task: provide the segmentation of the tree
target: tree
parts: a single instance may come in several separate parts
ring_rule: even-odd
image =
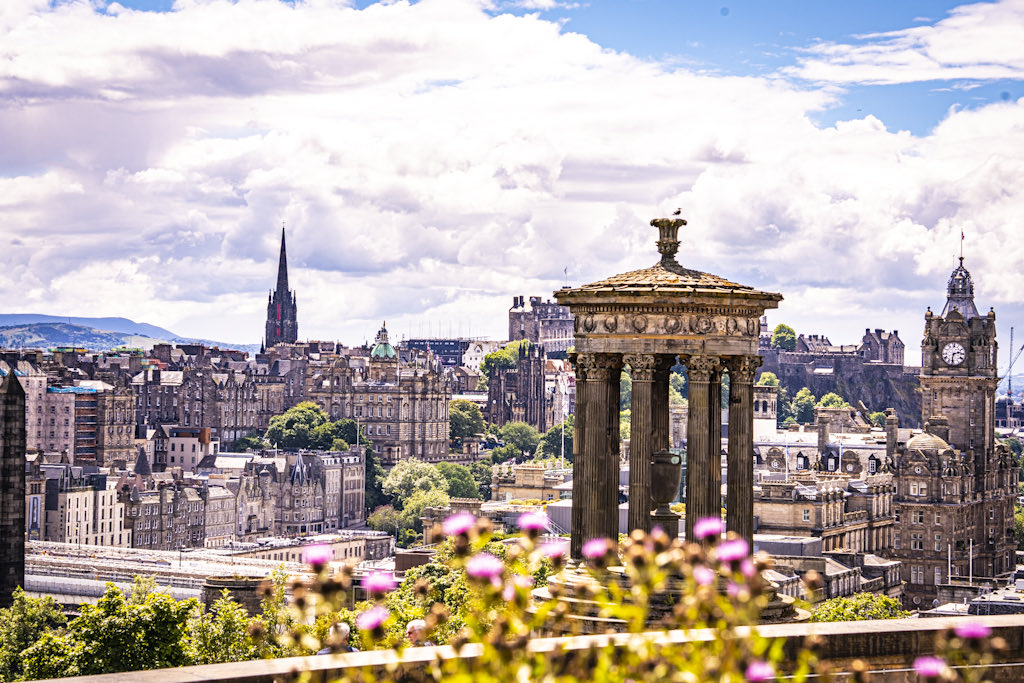
[[[475,482],[484,500],[490,500],[492,487],[492,472],[493,468],[491,458],[489,457],[473,462],[470,468]]]
[[[815,622],[829,622],[903,618],[909,616],[909,612],[903,610],[899,602],[887,596],[870,593],[859,593],[852,596],[835,598],[823,602],[814,607],[810,621]]]
[[[81,605],[80,615],[68,624],[66,632],[47,631],[37,643],[26,650],[24,656],[25,675],[30,679],[73,676],[184,666],[190,662],[185,647],[186,622],[199,603],[194,599],[178,602],[165,593],[149,593],[141,604],[132,604],[114,584],[108,583],[104,594],[95,605]]]
[[[272,417],[265,435],[267,440],[275,446],[281,448],[328,448],[335,437],[333,428],[323,410],[314,402],[302,402],[280,415]],[[329,436],[330,441],[320,446],[320,442]]]
[[[387,498],[383,492],[382,486],[386,473],[372,448],[366,446],[365,451],[364,503],[367,511],[373,510],[387,503]]]
[[[1022,453],[1022,443],[1015,437],[1009,437],[1000,442],[1007,446],[1014,455],[1016,459],[1020,460]]]
[[[756,383],[758,386],[779,386],[779,380],[776,374],[770,371],[766,371],[761,374]]]
[[[572,458],[574,431],[574,415],[569,415],[564,422],[555,425],[545,432],[540,442],[540,451],[541,455],[549,457],[560,457],[562,453],[562,427],[564,423],[564,437],[565,449],[564,451],[566,459],[571,462]]]
[[[435,489],[442,491],[447,490],[447,481],[434,465],[412,458],[400,462],[392,468],[382,482],[382,491],[397,509],[403,509],[406,501],[410,498],[415,491],[427,491]]]
[[[792,403],[792,414],[796,421],[805,424],[813,422],[814,418],[814,414],[815,398],[807,387],[802,387],[794,397]]]
[[[1017,550],[1024,550],[1024,511],[1018,503],[1014,509],[1014,532],[1017,545]]]
[[[796,333],[792,328],[784,324],[778,324],[773,332],[770,343],[771,348],[787,351],[794,351],[796,347]]]
[[[402,513],[394,508],[392,505],[385,505],[377,508],[368,516],[366,522],[371,529],[397,535],[402,523]]]
[[[852,406],[841,396],[834,392],[828,392],[817,401],[816,406],[828,408],[848,408]]]
[[[422,531],[422,517],[426,508],[447,508],[450,503],[450,496],[442,489],[420,490],[415,491],[406,501],[402,513],[402,528],[411,529],[417,532]]]
[[[686,375],[681,372],[673,370],[669,376],[670,395],[673,390],[678,393],[680,399],[684,399],[688,398],[688,384]]]
[[[208,613],[202,605],[197,605],[188,621],[186,643],[186,649],[193,664],[207,664],[250,660],[258,657],[258,648],[250,633],[249,627],[252,621],[245,609],[239,604],[231,599],[229,591],[224,589],[222,597],[215,601]]]
[[[512,444],[506,444],[493,449],[490,456],[493,463],[499,464],[522,457],[523,452]]]
[[[446,491],[450,498],[467,498],[478,499],[482,497],[472,472],[469,467],[455,463],[441,462],[436,467],[448,483]]]
[[[479,406],[473,402],[463,399],[452,400],[449,406],[450,436],[454,439],[461,439],[474,436],[483,432],[485,428],[485,423]]]
[[[0,680],[8,681],[19,680],[23,678],[23,651],[33,645],[48,631],[63,627],[67,620],[58,603],[52,598],[34,598],[27,596],[20,586],[13,593],[11,606],[0,610]]]
[[[248,450],[257,451],[267,448],[268,444],[258,435],[248,435],[239,438],[232,442],[229,448],[231,452],[244,452]]]
[[[885,412],[871,412],[868,417],[869,421],[875,426],[880,427],[885,427]]]
[[[499,429],[499,437],[508,445],[512,445],[521,453],[533,454],[540,440],[540,434],[535,428],[524,422],[508,422]]]
[[[529,350],[532,344],[529,340],[523,339],[511,342],[502,349],[486,354],[480,368],[481,381],[486,381],[489,376],[492,367],[505,368],[515,368],[518,364],[520,349]]]
[[[627,371],[622,371],[620,375],[620,410],[631,409],[632,385],[632,381],[631,376]]]

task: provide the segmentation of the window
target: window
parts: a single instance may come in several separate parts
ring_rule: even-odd
[[[942,582],[942,571],[941,567],[934,567],[934,584],[939,586]]]
[[[923,534],[917,533],[911,533],[911,550],[923,550]]]
[[[924,510],[914,510],[911,514],[911,520],[913,524],[924,524]]]
[[[924,570],[923,566],[913,565],[915,566],[911,566],[911,583],[918,584],[924,583]]]
[[[941,514],[937,512],[935,514],[935,524],[937,525],[941,525]]]
[[[804,508],[802,512],[802,520],[806,522],[810,521],[810,509],[809,509]]]
[[[937,553],[942,550],[942,534],[934,534],[934,549]]]

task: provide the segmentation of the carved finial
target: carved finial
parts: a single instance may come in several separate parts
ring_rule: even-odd
[[[662,266],[679,268],[679,265],[675,258],[679,245],[678,234],[679,228],[687,224],[686,219],[676,218],[651,219],[650,225],[659,228],[659,238],[656,244],[662,256]]]

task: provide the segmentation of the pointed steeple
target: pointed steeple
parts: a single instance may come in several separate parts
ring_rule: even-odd
[[[287,263],[286,250],[285,227],[282,225],[281,238],[281,242],[276,292],[280,294],[287,294],[289,290],[288,285]]]
[[[955,309],[965,320],[980,317],[974,301],[974,290],[972,277],[963,264],[964,257],[960,256],[958,266],[951,274],[947,287],[947,302],[942,313],[943,319]]]

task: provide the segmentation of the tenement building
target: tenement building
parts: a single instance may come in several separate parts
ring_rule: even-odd
[[[995,442],[995,393],[998,382],[995,313],[980,314],[975,306],[973,281],[962,260],[949,279],[946,304],[941,314],[926,311],[920,379],[922,391],[922,416],[927,432],[912,437],[897,449],[895,463],[898,486],[896,497],[898,520],[895,532],[894,555],[902,560],[909,606],[930,605],[937,593],[937,587],[958,576],[1002,577],[1015,568],[1014,509],[1018,472],[1008,448]],[[887,416],[887,431],[894,432],[897,426],[895,415]]]

